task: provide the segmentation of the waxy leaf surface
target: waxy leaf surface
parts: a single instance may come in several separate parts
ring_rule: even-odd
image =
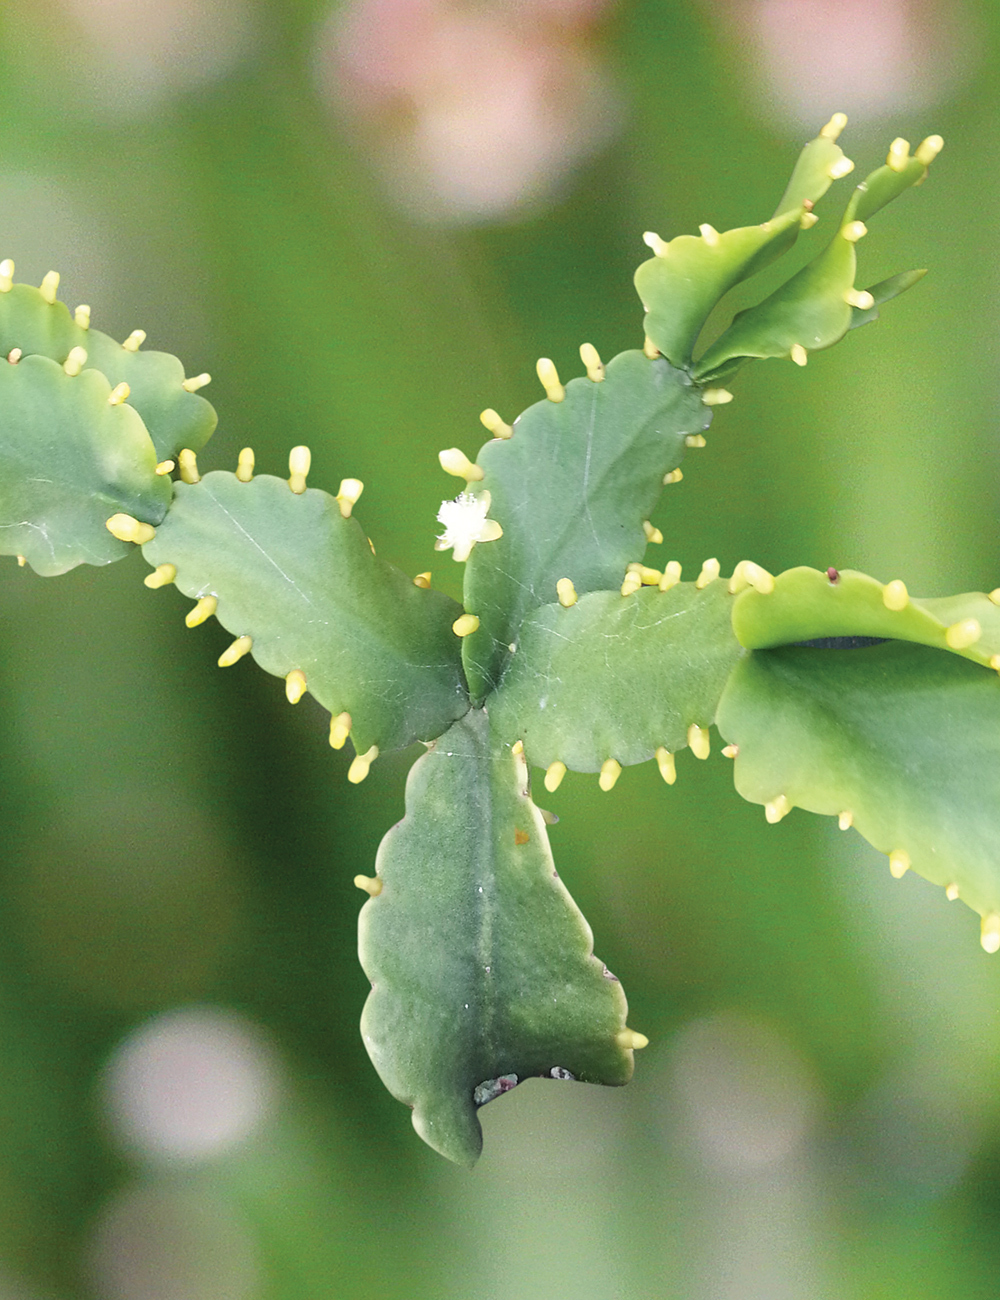
[[[793,348],[804,348],[806,353],[833,345],[854,325],[868,322],[873,307],[863,308],[864,318],[855,319],[852,302],[857,261],[855,244],[864,231],[863,221],[926,176],[928,167],[914,157],[903,163],[898,171],[884,165],[856,186],[840,224],[829,244],[805,267],[762,302],[737,314],[729,328],[699,357],[692,371],[700,383],[717,383],[727,378],[748,359],[793,356]],[[903,292],[921,277],[912,271],[875,287],[882,291],[875,304]]]
[[[461,608],[441,592],[419,589],[403,573],[376,557],[356,518],[342,518],[336,499],[317,489],[294,494],[286,481],[262,474],[245,483],[226,471],[206,474],[197,484],[175,483],[175,500],[164,524],[143,551],[150,563],[175,565],[177,586],[189,597],[216,596],[216,617],[232,634],[252,637],[252,655],[264,670],[283,677],[295,669],[304,673],[309,691],[335,716],[348,711],[353,721],[352,737],[359,753],[376,744],[382,751],[439,735],[469,707],[461,670],[459,641],[450,628]]]
[[[699,334],[712,309],[729,290],[767,266],[795,243],[805,210],[825,194],[832,181],[831,171],[845,156],[834,140],[821,135],[805,146],[773,218],[762,224],[720,232],[707,228],[700,236],[680,235],[666,243],[658,254],[638,267],[634,283],[645,308],[644,331],[658,349],[677,367],[688,367]]]
[[[982,916],[1000,912],[1000,678],[997,673],[940,650],[905,642],[892,641],[859,649],[797,647],[753,652],[737,665],[718,709],[718,728],[726,740],[739,746],[734,775],[737,791],[749,801],[768,804],[783,796],[789,805],[828,815],[850,814],[853,826],[882,853],[905,853],[914,870],[940,886],[957,885],[958,895]]]
[[[413,1108],[413,1127],[433,1148],[457,1163],[472,1165],[483,1143],[474,1094],[481,1085],[505,1076],[553,1078],[552,1071],[568,1071],[581,1081],[623,1085],[632,1074],[633,1052],[619,1043],[627,1008],[621,985],[593,955],[592,932],[555,872],[543,819],[526,792],[527,770],[524,760],[492,739],[486,713],[473,709],[416,762],[407,781],[405,818],[383,839],[376,865],[382,892],[365,903],[360,916],[360,959],[373,987],[362,1014],[362,1036],[377,1070],[392,1094]]]
[[[621,586],[627,563],[640,559],[647,545],[641,522],[648,518],[660,494],[664,474],[677,466],[683,455],[685,436],[708,427],[711,415],[686,373],[661,358],[650,360],[640,351],[622,353],[608,364],[603,382],[580,378],[569,381],[563,402],[543,401],[527,409],[516,422],[511,439],[495,439],[480,450],[478,462],[486,474],[479,488],[491,491],[490,516],[503,526],[502,538],[475,546],[466,566],[465,607],[480,619],[480,629],[464,640],[463,657],[473,698],[480,699],[498,683],[510,659],[509,643],[515,642],[521,621],[530,610],[554,601],[558,579],[569,576],[579,593]]]
[[[217,424],[217,416],[209,401],[181,387],[186,375],[179,359],[167,353],[143,349],[132,351],[99,330],[79,327],[63,302],[49,303],[36,287],[18,283],[5,292],[0,292],[0,356],[7,356],[13,348],[20,348],[24,355],[43,355],[63,365],[73,347],[82,347],[87,353],[86,368],[101,371],[113,388],[123,381],[130,387],[128,402],[140,415],[155,446],[157,461],[174,458],[182,447],[197,451],[208,441]]]
[[[517,649],[503,682],[488,704],[495,732],[509,742],[522,738],[530,762],[546,767],[557,760],[576,771],[596,772],[609,757],[624,766],[649,760],[659,746],[672,752],[686,746],[688,728],[693,724],[706,728],[714,721],[717,704],[733,666],[744,652],[732,633],[731,616],[734,601],[724,581],[718,579],[699,591],[693,583],[681,583],[662,593],[650,586],[623,598],[618,591],[590,593],[569,609],[556,604],[534,611],[521,626]]]
[[[904,640],[949,650],[988,667],[993,656],[1000,654],[1000,607],[981,592],[938,598],[905,597],[903,608],[893,609],[885,605],[892,588],[858,571],[841,570],[832,582],[827,574],[802,565],[776,576],[773,592],[764,595],[749,588],[737,597],[733,606],[733,628],[741,644],[749,649],[770,648],[818,638],[862,636]],[[974,631],[968,624],[973,619],[980,632],[966,645],[961,634],[949,644],[949,629]]]
[[[0,554],[25,556],[31,567],[44,576],[56,576],[82,563],[104,565],[124,557],[132,546],[116,539],[106,528],[107,518],[122,511],[150,524],[160,523],[170,500],[170,480],[155,474],[156,452],[138,413],[126,405],[109,405],[110,386],[102,374],[91,370],[70,378],[55,361],[34,354],[15,364],[0,364]]]

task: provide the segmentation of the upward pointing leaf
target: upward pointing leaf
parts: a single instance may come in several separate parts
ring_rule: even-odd
[[[700,236],[682,235],[658,246],[657,255],[641,264],[635,274],[635,286],[645,309],[644,330],[652,342],[676,367],[689,365],[697,338],[713,307],[732,287],[751,276],[789,249],[797,239],[803,208],[784,213],[760,225],[719,232],[707,227]]]
[[[826,193],[834,179],[843,174],[848,174],[852,166],[836,141],[846,122],[844,115],[834,115],[817,137],[805,145],[796,163],[785,191],[775,211],[776,216],[814,204]]]
[[[365,903],[360,916],[359,958],[373,986],[362,1015],[362,1036],[374,1064],[390,1092],[413,1108],[413,1126],[429,1145],[458,1164],[473,1165],[483,1145],[475,1095],[487,1099],[528,1076],[558,1077],[566,1071],[583,1081],[622,1085],[632,1076],[633,1059],[621,985],[593,955],[591,931],[554,870],[543,819],[526,792],[525,762],[491,740],[486,713],[473,709],[412,767],[407,784],[405,818],[385,836],[376,861],[380,892]]]
[[[465,607],[480,619],[480,630],[464,639],[463,658],[473,698],[481,699],[500,680],[525,613],[556,598],[556,582],[568,576],[579,593],[621,586],[626,564],[641,557],[647,543],[642,526],[660,495],[664,473],[676,467],[683,455],[685,435],[707,428],[711,414],[687,375],[662,359],[652,360],[635,350],[615,357],[607,366],[605,380],[575,379],[567,383],[563,401],[544,400],[527,409],[515,423],[513,437],[486,443],[477,459],[485,474],[481,487],[491,492],[490,514],[504,529],[502,538],[475,546],[466,566]]]
[[[795,243],[805,211],[825,193],[845,155],[831,136],[822,134],[805,146],[774,217],[760,225],[720,232],[704,225],[701,236],[680,235],[666,243],[653,234],[646,237],[657,255],[640,265],[635,275],[635,284],[646,313],[644,326],[647,337],[677,367],[689,366],[698,335],[715,305],[735,285],[749,278],[788,250]]]
[[[716,383],[729,376],[747,359],[791,356],[804,365],[807,352],[832,346],[856,323],[852,312],[859,307],[869,311],[873,304],[854,288],[857,259],[854,245],[865,233],[864,220],[926,176],[929,164],[940,147],[940,138],[932,137],[921,145],[914,157],[893,157],[896,165],[879,168],[856,187],[838,230],[827,247],[798,273],[759,304],[737,314],[729,328],[697,360],[693,373],[700,383]],[[916,280],[897,278],[882,300],[902,291]]]

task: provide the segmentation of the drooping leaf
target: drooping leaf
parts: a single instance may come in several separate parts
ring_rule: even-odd
[[[462,676],[459,641],[451,626],[461,608],[441,592],[421,589],[397,569],[375,556],[355,517],[344,518],[335,499],[320,490],[291,491],[287,481],[263,474],[244,483],[228,472],[213,471],[194,484],[175,483],[175,500],[156,537],[143,548],[149,563],[176,567],[176,584],[186,596],[216,599],[215,617],[236,636],[251,638],[253,658],[267,671],[285,677],[294,670],[303,674],[308,689],[334,716],[349,713],[355,747],[362,754],[375,744],[382,751],[439,735],[470,707]]]
[[[475,708],[451,728],[412,768],[407,783],[405,818],[385,836],[377,858],[376,895],[366,902],[360,914],[360,958],[373,987],[362,1014],[362,1037],[378,1072],[393,1095],[413,1108],[413,1127],[430,1146],[457,1163],[472,1165],[483,1144],[476,1106],[532,1075],[622,1085],[632,1074],[631,1032],[625,1028],[626,1002],[620,984],[593,955],[592,932],[555,872],[543,820],[527,793],[525,761],[492,738],[486,713]]]
[[[56,576],[82,563],[105,565],[125,556],[132,547],[109,533],[105,522],[115,513],[126,513],[148,524],[158,524],[170,501],[170,481],[154,472],[158,457],[140,416],[126,404],[109,404],[110,386],[100,371],[86,371],[72,378],[54,360],[33,354],[12,365],[0,360],[0,555],[23,555],[38,574]]]
[[[889,859],[895,876],[910,868],[961,898],[984,917],[983,942],[990,952],[1000,945],[1000,676],[956,655],[909,642],[891,641],[854,650],[795,647],[753,652],[737,665],[720,703],[717,722],[723,737],[738,746],[734,777],[740,795],[767,807],[769,820],[776,821],[793,807],[840,817],[842,826],[852,825]]]

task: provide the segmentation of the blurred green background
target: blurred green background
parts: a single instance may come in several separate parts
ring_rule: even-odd
[[[147,591],[138,557],[45,582],[5,560],[0,581],[0,1300],[265,1300],[302,1297],[632,1300],[967,1300],[1000,1295],[1000,960],[980,950],[977,917],[919,879],[891,880],[886,861],[855,836],[799,811],[774,828],[733,794],[727,762],[680,759],[678,785],[666,789],[652,764],[625,772],[612,796],[572,773],[552,798],[556,861],[651,1042],[625,1091],[528,1083],[484,1112],[485,1153],[470,1175],[425,1149],[370,1067],[356,1025],[368,986],[356,962],[357,871],[370,872],[378,839],[400,815],[409,754],[383,758],[357,789],[309,697],[295,709],[249,660],[223,674],[214,661],[230,639],[215,622],[188,632],[177,590]],[[311,445],[315,487],[357,475],[368,485],[357,512],[382,555],[458,594],[460,567],[432,550],[437,505],[455,489],[436,464],[439,447],[478,448],[485,405],[509,418],[540,396],[533,361],[548,354],[569,377],[586,338],[606,357],[642,341],[631,271],[646,254],[639,237],[759,221],[770,213],[799,147],[837,109],[852,117],[842,142],[863,176],[896,135],[946,137],[928,185],[879,216],[861,249],[860,285],[918,264],[932,273],[879,322],[799,368],[772,361],[747,371],[655,516],[678,560],[855,566],[928,595],[997,586],[999,10],[990,0],[521,0],[475,5],[447,0],[71,0],[9,0],[0,10],[0,250],[30,282],[57,267],[66,301],[92,303],[95,325],[123,338],[138,325],[195,373],[209,369],[221,426],[201,463],[225,468],[250,443],[261,470],[282,474],[291,444]]]

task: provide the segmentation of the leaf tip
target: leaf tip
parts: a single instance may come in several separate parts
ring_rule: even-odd
[[[765,816],[768,824],[778,824],[791,810],[792,806],[785,794],[779,794],[775,799],[765,803]]]
[[[155,535],[155,530],[151,525],[141,522],[131,515],[119,512],[113,515],[106,522],[106,528],[120,541],[142,545],[152,540]]]
[[[615,1035],[615,1040],[619,1047],[625,1050],[640,1050],[650,1044],[647,1036],[639,1032],[626,1027]]]
[[[710,754],[710,733],[708,729],[694,723],[689,726],[687,733],[687,743],[695,757],[702,761],[707,760]]]
[[[329,743],[332,748],[339,750],[344,746],[352,728],[352,719],[350,713],[345,711],[331,718],[329,737]]]

